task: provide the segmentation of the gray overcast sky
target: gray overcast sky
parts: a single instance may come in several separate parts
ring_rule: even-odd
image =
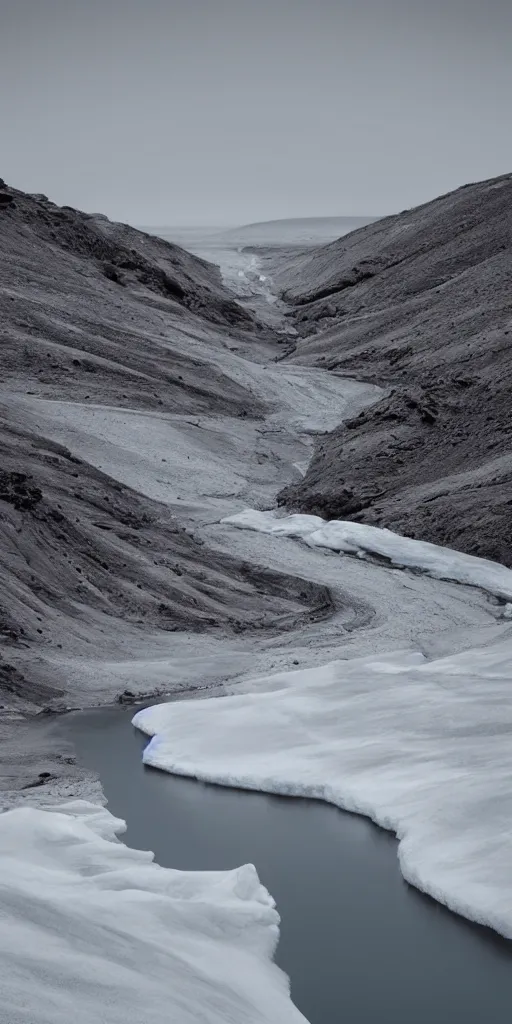
[[[466,182],[512,171],[512,0],[291,0],[0,0],[0,175],[17,188],[45,192],[56,201],[106,213],[113,218],[147,224],[232,224],[277,217],[338,214],[378,214],[400,210]]]

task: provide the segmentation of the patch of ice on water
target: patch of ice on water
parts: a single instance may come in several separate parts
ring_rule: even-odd
[[[255,679],[240,695],[160,705],[140,711],[133,720],[137,727],[153,738],[143,754],[146,765],[209,782],[291,796],[317,798],[367,816],[398,835],[402,873],[413,884],[456,911],[512,938],[512,778],[511,755],[512,719],[512,641],[428,662],[419,652],[351,660]]]

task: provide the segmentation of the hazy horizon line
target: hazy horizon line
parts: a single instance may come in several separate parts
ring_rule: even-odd
[[[224,230],[228,229],[245,228],[262,225],[286,222],[307,221],[322,221],[343,220],[347,221],[374,220],[382,219],[383,217],[396,215],[399,211],[394,213],[378,214],[347,214],[317,215],[276,217],[253,221],[224,223],[186,222],[176,222],[172,223],[156,222],[151,224],[147,223],[140,223],[136,225],[139,229],[145,229],[157,227],[162,228],[185,229],[201,229],[208,228],[212,230],[220,228]]]

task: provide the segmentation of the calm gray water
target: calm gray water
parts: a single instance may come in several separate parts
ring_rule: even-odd
[[[110,810],[129,824],[124,840],[131,847],[153,850],[160,865],[183,869],[226,869],[251,861],[276,901],[283,921],[276,960],[291,978],[292,998],[312,1024],[510,1024],[512,1017],[512,945],[485,929],[470,925],[405,884],[399,872],[395,839],[366,820],[313,801],[285,799],[221,788],[174,777],[142,766],[141,754],[146,741],[131,725],[132,710],[108,709],[69,716],[60,725],[74,744],[80,761],[99,772]]]

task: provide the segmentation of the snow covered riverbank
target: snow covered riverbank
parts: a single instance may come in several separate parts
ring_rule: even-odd
[[[368,555],[383,558],[396,566],[424,572],[437,579],[448,580],[468,586],[478,587],[490,594],[508,602],[512,601],[512,570],[498,563],[434,544],[398,535],[390,530],[350,521],[325,521],[319,516],[300,514],[281,517],[274,511],[260,511],[249,509],[222,520],[227,524],[240,529],[247,529],[279,536],[300,539],[311,547],[330,550],[340,554],[352,554],[361,557]]]
[[[225,1024],[229,1019],[241,1024],[298,1024],[305,1019],[291,1003],[286,976],[271,962],[278,935],[279,917],[252,864],[226,872],[181,872],[158,867],[151,853],[131,849],[115,840],[125,825],[100,806],[79,800],[54,808],[21,807],[0,815],[0,849],[2,854],[0,948],[3,969],[0,984],[1,1020],[13,1024],[91,1024],[95,1021],[108,1024],[163,1024],[164,1020],[188,1024]]]

